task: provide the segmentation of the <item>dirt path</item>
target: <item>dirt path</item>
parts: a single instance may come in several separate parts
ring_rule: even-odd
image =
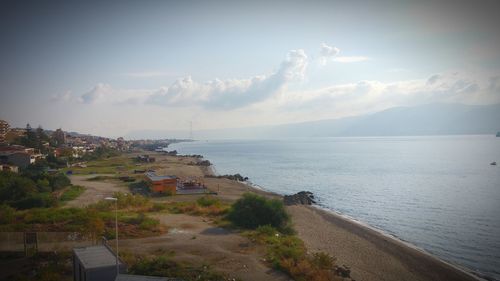
[[[209,264],[219,271],[224,272],[235,278],[239,278],[243,280],[289,280],[287,276],[277,271],[268,268],[262,261],[262,250],[252,245],[246,238],[222,228],[216,227],[210,224],[208,220],[204,218],[180,214],[157,215],[161,223],[169,227],[169,232],[161,236],[145,238],[120,240],[120,248],[131,253],[154,253],[160,251],[175,251],[174,259],[181,261],[186,261],[196,265]],[[109,245],[115,245],[112,241]]]
[[[116,192],[128,192],[128,189],[115,183],[107,181],[88,181],[88,179],[98,175],[89,175],[81,176],[73,175],[69,177],[73,185],[78,185],[84,187],[85,191],[78,197],[74,200],[67,202],[66,207],[84,207],[90,204],[95,203],[107,197],[112,196]]]

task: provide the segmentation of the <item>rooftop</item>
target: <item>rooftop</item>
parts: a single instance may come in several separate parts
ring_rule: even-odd
[[[147,172],[146,175],[150,180],[154,181],[158,181],[166,179],[174,179],[178,178],[176,176],[158,175],[154,172]]]
[[[89,246],[91,247],[75,248],[74,251],[75,255],[76,255],[86,269],[104,267],[116,265],[116,257],[111,250],[104,246]]]

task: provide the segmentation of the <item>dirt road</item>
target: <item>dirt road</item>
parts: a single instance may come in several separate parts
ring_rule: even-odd
[[[73,175],[69,177],[73,185],[78,185],[84,187],[85,191],[78,197],[74,200],[67,202],[66,207],[84,207],[90,204],[95,203],[107,197],[112,196],[116,192],[128,192],[128,188],[126,187],[110,181],[88,181],[88,179],[99,175],[87,175],[83,176],[77,175]]]

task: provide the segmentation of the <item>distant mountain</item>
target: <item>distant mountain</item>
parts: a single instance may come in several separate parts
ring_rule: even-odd
[[[194,131],[194,138],[199,139],[252,138],[318,137],[347,136],[393,136],[426,135],[480,134],[490,134],[495,135],[500,129],[500,104],[492,105],[471,105],[438,103],[411,107],[395,107],[380,112],[354,117],[298,123],[270,126],[212,130]],[[187,132],[147,131],[148,135],[167,137],[186,137]],[[133,134],[137,138],[140,131]]]

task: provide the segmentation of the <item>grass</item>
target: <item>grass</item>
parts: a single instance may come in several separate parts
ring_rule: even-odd
[[[59,280],[72,280],[72,260],[70,252],[61,252],[38,253],[31,257],[6,256],[1,253],[0,260],[0,268],[3,268],[4,272],[2,272],[3,277],[7,280],[27,281],[32,280],[48,281]]]
[[[259,227],[255,230],[243,232],[243,235],[247,237],[252,241],[258,244],[265,245],[267,250],[266,257],[266,262],[272,267],[286,273],[294,280],[330,281],[337,280],[342,280],[335,272],[335,259],[327,254],[322,252],[312,254],[308,254],[307,250],[302,240],[295,235],[288,235],[281,233],[276,229],[268,225]]]
[[[139,256],[129,253],[124,253],[122,257],[127,263],[129,266],[129,274],[145,275],[176,278],[187,281],[217,281],[238,280],[240,279],[231,278],[225,274],[217,272],[207,265],[194,265],[184,262],[173,261],[173,253],[165,254],[161,254],[157,256]]]
[[[114,203],[105,200],[86,208],[42,208],[19,211],[5,206],[0,206],[0,231],[63,231],[87,233],[96,238],[104,234],[107,238],[113,238],[114,232],[115,221]],[[127,197],[117,194],[120,209],[118,213],[118,220],[121,235],[125,238],[154,236],[162,233],[166,230],[160,225],[159,220],[148,216],[142,209],[149,211],[153,205],[147,199],[134,196]]]
[[[65,202],[70,201],[75,199],[82,194],[85,190],[85,188],[78,186],[73,185],[63,192],[59,199],[61,200],[59,201]]]
[[[203,216],[221,219],[224,215],[226,215],[230,208],[230,205],[224,204],[218,199],[212,196],[205,196],[200,198],[195,202],[172,202],[166,203],[166,210],[171,213],[178,214],[186,214],[198,216]]]
[[[65,172],[71,170],[75,174],[114,174],[121,171],[128,171],[132,170],[136,168],[135,164],[132,159],[125,155],[121,155],[123,156],[118,156],[97,160],[90,161],[86,163],[87,167],[82,168],[78,167],[71,167],[63,169]]]

